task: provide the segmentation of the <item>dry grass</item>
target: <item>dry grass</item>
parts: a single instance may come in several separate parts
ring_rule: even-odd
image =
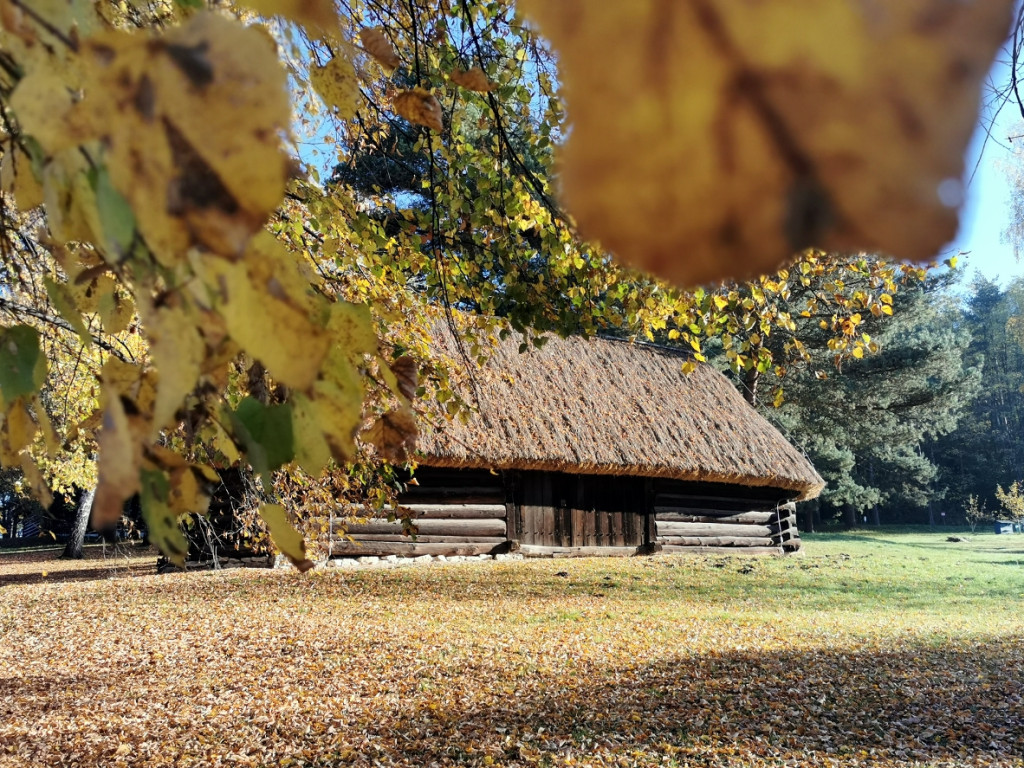
[[[1020,765],[1024,747],[1023,544],[1012,537],[975,537],[968,545],[950,545],[938,537],[813,537],[804,558],[750,560],[683,556],[610,560],[467,564],[353,572],[230,571],[64,582],[4,582],[0,598],[0,766],[432,765],[751,765]],[[13,566],[0,554],[2,576],[40,566]]]

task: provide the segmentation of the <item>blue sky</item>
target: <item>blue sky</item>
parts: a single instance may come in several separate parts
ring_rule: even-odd
[[[1015,261],[1011,246],[1000,241],[1008,220],[1009,187],[1005,172],[998,167],[999,162],[1010,159],[1009,136],[1022,133],[1020,111],[1015,101],[1001,98],[998,93],[1009,81],[1009,68],[1005,58],[993,67],[984,96],[981,121],[967,154],[967,179],[966,202],[961,217],[960,232],[949,253],[942,254],[942,259],[956,254],[958,250],[969,251],[969,255],[960,259],[969,273],[979,272],[989,279],[998,279],[1004,284],[1013,277],[1024,275],[1024,262]]]

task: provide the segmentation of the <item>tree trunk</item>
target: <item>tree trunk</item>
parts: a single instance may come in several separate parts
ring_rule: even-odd
[[[844,525],[847,529],[851,529],[857,527],[857,514],[852,504],[847,503],[843,505],[844,521]]]
[[[743,398],[752,406],[757,406],[757,386],[759,378],[759,372],[755,366],[743,373]]]
[[[801,529],[805,532],[810,533],[814,533],[814,519],[815,505],[811,503],[805,503],[802,508],[803,517]]]
[[[63,551],[60,558],[65,559],[81,559],[83,555],[83,547],[96,489],[93,487],[83,491],[76,514],[75,522],[72,534]]]

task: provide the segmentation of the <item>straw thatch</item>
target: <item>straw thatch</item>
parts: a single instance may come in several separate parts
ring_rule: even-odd
[[[687,356],[658,347],[613,340],[551,337],[544,347],[519,354],[520,337],[498,341],[486,366],[474,373],[480,410],[465,425],[455,421],[424,427],[420,442],[420,463],[431,466],[560,471],[581,474],[628,475],[778,488],[798,493],[803,499],[816,497],[825,484],[806,458],[746,402],[726,378],[710,366],[701,364],[688,376],[681,371]],[[445,330],[435,334],[439,351],[460,360],[452,336]]]

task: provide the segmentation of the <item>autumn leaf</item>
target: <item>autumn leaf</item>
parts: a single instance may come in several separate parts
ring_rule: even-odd
[[[399,392],[405,399],[410,401],[414,398],[418,384],[417,379],[417,362],[411,357],[406,355],[398,358],[391,363],[390,368],[396,379]]]
[[[397,68],[400,64],[400,59],[383,29],[379,27],[365,28],[360,31],[359,37],[366,51],[380,64],[389,71]]]
[[[98,437],[99,456],[97,465],[98,485],[92,508],[92,527],[103,532],[113,527],[121,517],[124,503],[139,490],[141,455],[141,446],[131,428],[121,397],[115,394],[106,398],[102,429]]]
[[[45,380],[47,368],[46,358],[42,354],[38,330],[25,325],[18,325],[8,328],[0,329],[0,393],[5,401],[9,403],[20,397],[27,397],[36,392]]]
[[[178,517],[168,504],[170,493],[170,483],[165,473],[159,470],[141,470],[140,495],[142,511],[147,526],[149,538],[170,561],[183,568],[188,551],[188,544],[180,528]]]
[[[407,461],[410,452],[414,449],[418,431],[414,412],[406,405],[383,415],[377,419],[372,426],[363,433],[362,439],[375,446],[383,457],[391,461]]]
[[[151,437],[155,438],[162,429],[172,423],[176,412],[181,406],[186,395],[195,388],[205,356],[205,344],[196,329],[194,321],[184,307],[164,306],[145,310],[142,320],[146,327],[150,344],[150,350],[158,372],[157,393],[153,412]]]
[[[411,90],[402,91],[395,96],[393,101],[396,112],[402,117],[411,122],[425,126],[439,133],[443,131],[443,115],[441,105],[433,95],[425,89],[417,87]]]
[[[291,404],[264,405],[253,398],[246,396],[232,414],[232,420],[236,431],[245,442],[249,461],[257,473],[264,474],[280,467],[294,458],[294,441],[292,425],[292,408]]]
[[[271,504],[265,504],[260,507],[259,513],[267,525],[272,539],[275,545],[293,564],[300,572],[304,572],[312,568],[314,564],[306,556],[306,549],[302,535],[295,530],[288,519],[287,513],[281,505]]]
[[[283,16],[304,26],[307,32],[315,38],[333,32],[337,27],[338,21],[333,0],[240,0],[243,4],[248,6],[264,16],[271,16],[278,15]]]
[[[561,153],[563,195],[582,232],[634,265],[684,285],[769,273],[804,248],[883,253],[905,259],[928,260],[955,235],[965,148],[977,120],[980,83],[1008,32],[1013,2],[937,3],[932,0],[909,0],[877,9],[861,2],[725,4],[702,0],[690,3],[590,3],[583,0],[525,0],[523,9],[557,49],[572,133]]]
[[[310,84],[326,104],[334,108],[339,117],[347,119],[354,116],[362,102],[362,97],[356,72],[349,58],[338,52],[324,67],[316,66],[310,69]]]
[[[450,77],[453,83],[468,90],[477,92],[486,93],[498,88],[496,84],[489,81],[486,75],[480,67],[473,67],[467,71],[459,69],[452,70]]]

